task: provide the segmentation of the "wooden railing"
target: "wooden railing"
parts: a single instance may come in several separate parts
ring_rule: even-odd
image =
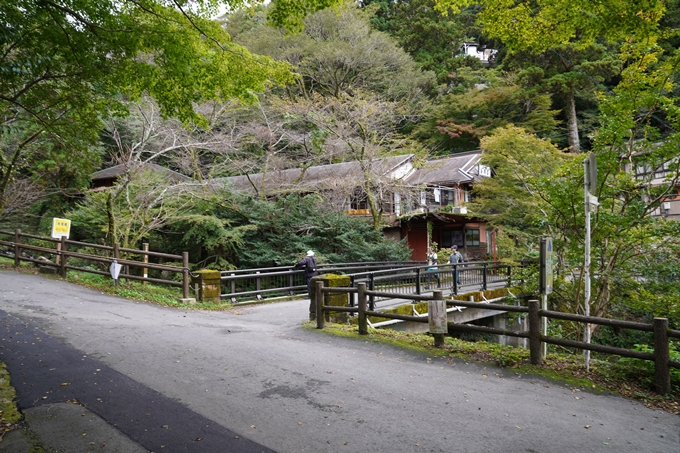
[[[540,309],[538,300],[530,300],[527,306],[521,306],[485,303],[482,305],[486,309],[509,312],[524,313],[528,315],[528,331],[518,331],[482,326],[448,323],[448,331],[473,332],[517,337],[529,339],[530,361],[532,365],[541,365],[543,358],[543,343],[552,344],[639,359],[653,361],[655,365],[655,385],[658,393],[666,395],[671,392],[670,368],[680,368],[680,362],[670,360],[669,338],[680,339],[680,330],[669,329],[667,318],[654,318],[653,324],[626,321],[558,312]],[[434,301],[443,300],[442,291],[435,291],[431,296],[409,295],[368,290],[365,283],[359,283],[356,288],[326,288],[323,281],[317,281],[315,291],[317,328],[324,329],[326,320],[326,313],[334,312],[356,313],[358,317],[358,332],[363,335],[368,334],[368,316],[378,317],[420,323],[430,323],[429,318],[424,316],[411,316],[385,312],[372,311],[368,309],[368,301],[370,296],[402,299],[416,301]],[[542,334],[543,318],[568,320],[580,323],[602,325],[654,333],[654,353],[648,353],[621,348],[551,337]],[[343,307],[326,305],[324,293],[338,293],[357,294],[358,307],[349,306]],[[455,300],[444,300],[447,306],[479,308],[481,303]],[[435,346],[443,345],[442,336],[435,334]]]
[[[78,259],[98,264],[100,268],[115,262],[122,266],[118,279],[123,278],[133,280],[137,280],[165,285],[181,287],[185,299],[189,297],[189,259],[188,252],[178,255],[167,254],[145,250],[132,249],[119,247],[116,243],[114,247],[69,240],[64,237],[58,239],[22,233],[19,228],[13,232],[4,231],[0,230],[0,238],[4,236],[14,240],[0,240],[0,246],[4,246],[10,251],[8,255],[13,257],[15,267],[20,266],[21,262],[31,262],[39,266],[52,268],[65,279],[68,270],[72,270],[102,275],[111,275],[109,272],[91,267],[76,266],[69,262],[69,258]],[[148,270],[155,270],[163,272],[178,273],[182,275],[181,281],[149,277]],[[102,254],[84,253],[68,250],[75,247],[93,249]],[[149,263],[149,258],[165,259],[165,263]],[[131,267],[140,269],[139,275],[135,275],[130,272]],[[139,256],[141,260],[132,259],[133,256]],[[37,241],[41,245],[34,245]],[[175,261],[179,265],[172,265]]]

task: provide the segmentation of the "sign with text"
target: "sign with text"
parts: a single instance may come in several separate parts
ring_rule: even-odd
[[[71,221],[67,219],[53,218],[52,231],[51,237],[59,239],[64,236],[68,239],[70,232]]]

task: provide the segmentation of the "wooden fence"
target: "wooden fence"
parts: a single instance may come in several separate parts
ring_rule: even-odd
[[[64,237],[58,239],[22,233],[19,228],[13,232],[4,231],[0,230],[0,237],[7,236],[13,240],[0,240],[0,246],[5,246],[13,255],[15,267],[19,267],[22,261],[31,262],[39,266],[52,268],[64,278],[68,270],[72,270],[110,276],[110,272],[90,267],[77,266],[73,265],[73,259],[69,264],[69,258],[77,259],[102,265],[109,265],[114,262],[122,266],[119,278],[149,282],[165,285],[181,287],[186,300],[189,296],[189,261],[188,252],[178,255],[167,254],[145,250],[122,248],[117,244],[112,247],[69,240]],[[162,272],[179,273],[183,276],[181,281],[148,277],[148,270],[157,270]],[[69,251],[69,247],[75,247],[93,249],[101,252],[101,255]],[[156,258],[180,264],[176,265],[161,263],[150,263],[148,258]],[[139,276],[131,273],[130,268],[140,269]],[[131,259],[135,256],[139,256],[140,260]]]
[[[667,394],[671,392],[670,368],[680,368],[680,362],[670,360],[669,338],[680,339],[680,330],[669,329],[667,318],[655,318],[653,324],[626,321],[558,312],[540,309],[538,300],[530,300],[527,306],[519,306],[461,301],[457,300],[445,300],[447,306],[478,308],[482,306],[486,309],[527,314],[529,331],[518,331],[482,326],[448,323],[448,331],[474,332],[517,337],[529,339],[530,360],[531,364],[540,365],[543,359],[543,343],[552,344],[639,359],[653,361],[655,365],[655,385],[659,394]],[[317,281],[315,290],[317,328],[324,329],[327,313],[332,311],[358,314],[358,334],[368,334],[368,316],[422,323],[429,323],[428,317],[420,316],[412,316],[383,312],[368,310],[368,297],[373,296],[402,299],[414,301],[428,301],[443,300],[442,291],[436,291],[430,296],[409,295],[366,290],[366,283],[359,283],[356,288],[326,288],[323,281]],[[621,348],[552,337],[541,335],[543,319],[560,319],[589,324],[596,324],[654,333],[654,353],[648,353]],[[358,307],[349,306],[345,307],[331,306],[325,304],[325,293],[338,293],[357,294]],[[443,335],[434,334],[435,346],[443,346]]]

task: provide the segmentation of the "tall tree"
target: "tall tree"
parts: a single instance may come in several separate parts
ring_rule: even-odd
[[[91,160],[90,147],[97,139],[102,117],[108,114],[126,114],[126,107],[121,101],[126,97],[138,98],[144,92],[156,99],[163,116],[174,116],[183,121],[205,124],[205,119],[192,107],[203,100],[239,98],[244,102],[256,102],[255,93],[263,90],[269,85],[293,80],[288,65],[255,55],[233,42],[217,22],[210,19],[218,3],[238,5],[238,0],[221,2],[210,0],[139,0],[132,2],[108,0],[1,0],[0,10],[3,26],[0,60],[0,140],[3,144],[0,156],[0,216],[4,209],[7,189],[15,176],[36,170],[26,165],[33,150],[47,148],[37,145],[48,139],[54,143],[52,149],[64,149],[72,152],[70,163],[86,166]]]
[[[283,30],[267,26],[262,17],[267,11],[262,11],[254,17],[245,16],[243,12],[228,19],[227,28],[233,35],[235,41],[242,44],[252,51],[291,63],[299,75],[295,86],[287,91],[293,96],[310,96],[315,93],[338,98],[355,90],[374,91],[387,98],[407,100],[432,91],[435,86],[434,73],[420,70],[409,55],[388,35],[371,29],[368,12],[357,9],[355,5],[346,4],[340,9],[329,9],[304,17],[304,30],[298,34],[290,35]]]
[[[546,81],[562,99],[565,120],[567,125],[569,149],[573,152],[580,152],[580,145],[576,107],[577,91],[590,84],[588,79],[601,78],[603,67],[611,75],[616,73],[619,65],[606,56],[593,58],[603,46],[597,44],[600,40],[610,43],[633,39],[644,39],[657,31],[665,10],[665,0],[615,0],[606,4],[587,1],[555,0],[508,1],[500,0],[437,0],[436,8],[446,14],[450,9],[456,12],[462,7],[477,5],[481,8],[477,18],[488,36],[498,38],[507,46],[510,53],[524,52],[555,60],[551,65],[553,74]],[[567,53],[573,55],[568,60]]]
[[[456,85],[450,92],[440,97],[439,102],[432,106],[425,120],[414,129],[415,137],[429,144],[437,155],[478,149],[481,138],[490,134],[496,128],[514,124],[542,136],[550,136],[557,126],[556,111],[551,109],[551,101],[549,96],[524,84],[520,78],[510,74],[504,74],[495,69],[478,71],[461,68],[451,80]]]
[[[633,38],[638,39],[643,38],[658,30],[658,25],[666,9],[666,2],[662,0],[612,0],[605,3],[586,0],[436,0],[435,8],[446,15],[450,9],[455,13],[471,5],[478,5],[482,8],[477,17],[488,36],[498,38],[512,50],[527,50],[538,53],[575,41],[584,46],[591,45],[599,39],[614,41]]]
[[[492,44],[485,42],[481,27],[476,24],[475,8],[468,8],[457,14],[443,15],[434,9],[435,0],[399,0],[390,2],[382,1],[370,1],[362,2],[366,9],[375,12],[370,21],[375,28],[389,34],[397,40],[399,44],[423,69],[435,72],[439,83],[448,84],[450,74],[462,66],[481,68],[482,64],[477,58],[466,58],[461,55],[461,45],[466,41],[477,41],[481,45]]]
[[[555,106],[562,109],[560,117],[565,125],[567,140],[556,138],[557,142],[566,144],[570,152],[577,153],[581,151],[581,142],[585,141],[589,148],[588,138],[583,136],[581,129],[585,127],[587,133],[591,133],[596,125],[592,118],[597,114],[597,93],[609,90],[620,73],[622,62],[618,57],[617,46],[595,43],[585,47],[577,43],[568,43],[538,54],[528,51],[517,51],[510,54],[503,60],[503,68],[518,72],[518,79],[525,87],[538,93],[548,93],[553,97]]]

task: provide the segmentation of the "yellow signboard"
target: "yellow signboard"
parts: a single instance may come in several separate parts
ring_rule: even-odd
[[[64,236],[68,239],[70,232],[71,221],[67,219],[53,218],[52,233],[52,238],[60,238]]]

